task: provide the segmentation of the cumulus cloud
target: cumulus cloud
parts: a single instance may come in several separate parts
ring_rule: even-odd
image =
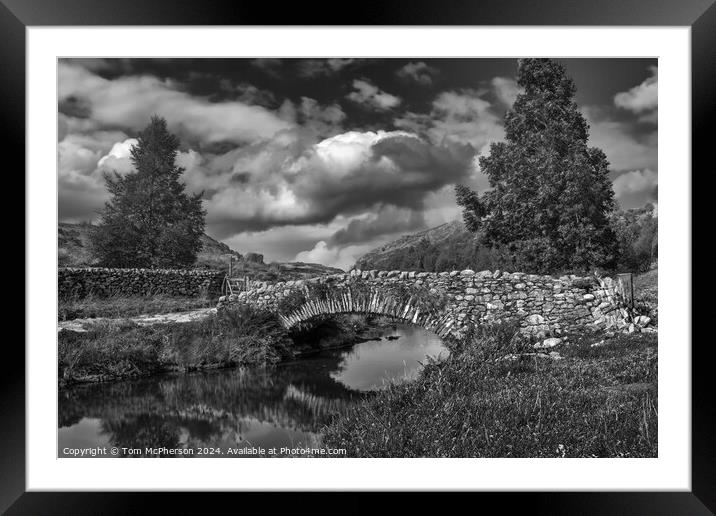
[[[366,79],[355,79],[352,84],[354,90],[346,96],[350,100],[368,108],[381,111],[386,111],[396,107],[401,104],[401,99],[394,95],[387,93],[376,86]]]
[[[116,143],[126,141],[127,135],[120,131],[96,131],[91,134],[67,134],[58,144],[58,189],[59,213],[61,220],[77,219],[84,220],[95,218],[95,211],[101,208],[107,197],[103,176],[103,171],[98,169],[98,164],[100,160],[106,157]]]
[[[241,82],[237,84],[228,79],[221,79],[219,82],[219,88],[222,93],[231,95],[234,99],[244,103],[258,105],[266,107],[270,107],[277,104],[277,98],[271,91],[259,88],[247,82]]]
[[[618,107],[629,111],[638,115],[640,120],[656,123],[658,114],[658,69],[655,65],[649,68],[650,76],[638,85],[625,92],[620,92],[615,95],[614,100],[614,104]]]
[[[299,115],[299,123],[305,128],[315,133],[320,136],[332,136],[342,132],[342,124],[347,116],[341,107],[336,103],[326,105],[322,105],[314,99],[307,97],[301,97],[301,101],[297,111]]]
[[[377,237],[425,228],[425,219],[422,212],[408,209],[401,209],[390,205],[382,208],[376,213],[370,213],[358,218],[354,218],[344,227],[333,234],[329,242],[332,245],[341,245],[370,242]]]
[[[632,208],[641,206],[648,202],[657,202],[658,175],[655,171],[648,169],[643,170],[636,170],[624,173],[615,178],[613,182],[613,188],[615,193],[615,197],[624,208]]]
[[[131,171],[133,167],[130,160],[131,150],[138,142],[138,140],[134,138],[129,138],[121,142],[115,143],[112,147],[110,151],[97,162],[97,167],[101,169],[117,171],[119,173],[126,173]]]
[[[602,149],[606,154],[612,169],[619,171],[642,169],[658,170],[658,139],[656,130],[643,134],[634,132],[630,124],[615,120],[606,116],[597,109],[587,107],[582,110],[589,125],[589,144]]]
[[[358,132],[354,131],[337,135],[309,145],[299,133],[288,133],[263,144],[232,151],[232,172],[246,172],[247,180],[239,185],[231,185],[225,173],[214,175],[216,191],[208,200],[209,220],[223,236],[243,230],[260,230],[273,226],[327,223],[340,214],[356,214],[380,205],[392,205],[404,208],[418,209],[429,192],[464,178],[469,172],[470,155],[459,146],[436,146],[412,134],[399,131]]]
[[[339,268],[343,270],[349,270],[358,258],[372,249],[373,245],[351,245],[344,247],[331,247],[324,241],[319,241],[311,250],[298,253],[295,258],[295,261],[314,263],[319,263]]]
[[[246,104],[240,101],[212,102],[199,97],[194,97],[179,89],[177,84],[151,76],[122,76],[112,80],[101,77],[80,66],[61,62],[59,66],[59,101],[69,98],[80,99],[89,106],[89,118],[101,124],[112,126],[120,126],[136,132],[147,125],[150,114],[160,115],[167,120],[170,130],[194,141],[213,142],[227,141],[243,143],[269,138],[281,130],[288,129],[291,125],[271,111],[259,106]]]
[[[274,261],[281,262],[293,261],[299,252],[310,250],[320,241],[329,239],[331,235],[346,223],[345,219],[339,215],[333,222],[325,224],[293,226],[275,226],[265,230],[241,232],[223,239],[230,247],[242,253],[254,251],[264,254],[264,259],[266,263]],[[211,232],[212,236],[219,236]]]
[[[507,108],[511,108],[515,101],[518,94],[522,92],[522,88],[517,83],[515,79],[502,77],[495,77],[490,81],[495,95],[500,102]]]
[[[419,114],[408,112],[394,121],[395,126],[424,135],[435,144],[450,142],[470,145],[478,152],[489,143],[503,139],[504,133],[501,118],[497,116],[491,108],[491,103],[483,98],[484,92],[473,90],[462,90],[441,92],[432,103],[432,111],[428,114]]]
[[[418,62],[411,62],[402,67],[396,72],[399,77],[417,82],[419,84],[429,86],[433,84],[433,77],[437,75],[440,71],[436,68],[428,65],[424,62],[420,61]]]

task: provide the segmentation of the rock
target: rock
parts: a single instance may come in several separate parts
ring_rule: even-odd
[[[584,294],[583,296],[583,300],[588,301],[594,300],[595,298],[595,296],[591,294]]]
[[[639,326],[642,327],[646,326],[651,322],[650,318],[646,316],[640,315],[634,319],[634,323]]]
[[[551,348],[556,346],[562,343],[562,338],[552,337],[544,340],[540,343],[536,343],[534,346],[535,349],[542,349]]]
[[[544,324],[545,320],[544,317],[538,314],[532,314],[525,318],[526,322],[531,325]]]
[[[461,277],[462,276],[471,276],[475,274],[476,273],[472,270],[470,269],[466,269],[460,272]]]
[[[250,252],[245,255],[245,260],[251,263],[263,264],[264,262],[264,258],[263,254],[251,252]]]

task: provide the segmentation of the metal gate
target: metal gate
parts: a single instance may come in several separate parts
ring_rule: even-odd
[[[227,295],[236,294],[240,292],[247,291],[250,289],[251,282],[248,276],[238,277],[232,277],[228,276],[225,276],[222,288],[222,294]]]

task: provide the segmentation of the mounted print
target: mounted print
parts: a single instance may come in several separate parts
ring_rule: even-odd
[[[248,458],[264,457],[347,458],[659,458],[658,337],[658,58],[366,58],[346,56],[326,58],[60,58],[57,63],[58,194],[58,395],[57,456],[63,458],[129,457]]]

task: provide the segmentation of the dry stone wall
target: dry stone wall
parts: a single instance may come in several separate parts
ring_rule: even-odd
[[[469,270],[436,273],[397,271],[366,271],[354,270],[349,273],[324,276],[307,280],[264,284],[258,288],[235,295],[220,298],[219,308],[238,302],[280,311],[281,320],[287,328],[322,315],[349,312],[382,314],[418,324],[442,336],[450,335],[460,338],[471,325],[499,322],[509,319],[518,320],[523,332],[541,338],[588,327],[597,328],[621,328],[629,325],[629,313],[624,307],[615,282],[608,278],[566,276],[558,277],[496,271],[476,272]],[[397,288],[420,289],[428,296],[444,299],[442,307],[429,309],[417,299],[397,299],[391,294]],[[279,310],[282,300],[293,295],[298,291],[304,292],[303,303],[287,311]],[[313,298],[311,284],[322,285],[323,296]],[[362,285],[363,292],[368,288],[368,294],[359,296],[355,294],[357,285]]]
[[[216,270],[182,269],[147,269],[91,268],[58,268],[58,291],[60,298],[69,297],[84,297],[90,294],[100,296],[118,295],[135,296],[161,295],[176,296],[220,296],[224,273]]]

